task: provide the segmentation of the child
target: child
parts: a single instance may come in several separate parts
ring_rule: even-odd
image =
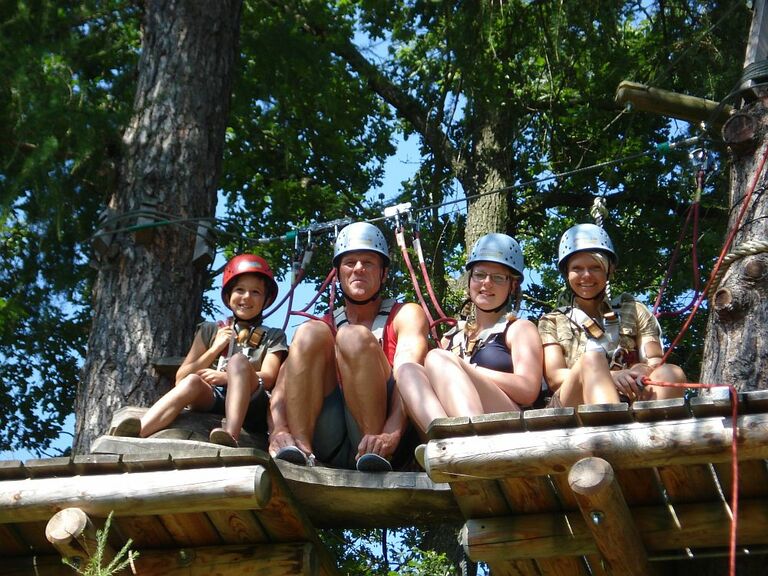
[[[204,322],[200,324],[191,347],[177,373],[175,387],[158,400],[141,418],[128,418],[119,423],[113,432],[115,436],[147,437],[169,425],[186,406],[195,411],[226,415],[221,426],[210,431],[209,440],[214,443],[237,448],[241,427],[266,434],[267,426],[268,391],[273,387],[281,364],[287,354],[286,336],[282,330],[261,326],[262,311],[276,300],[278,288],[271,269],[264,259],[254,254],[244,254],[232,258],[223,269],[222,299],[234,316],[225,322]]]

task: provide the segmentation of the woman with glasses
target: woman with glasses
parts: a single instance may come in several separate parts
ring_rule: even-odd
[[[534,402],[541,391],[543,355],[542,346],[536,326],[528,320],[518,318],[510,309],[511,302],[519,300],[520,286],[523,279],[523,256],[519,244],[508,235],[493,233],[481,237],[473,247],[465,267],[468,272],[468,295],[473,309],[468,319],[460,322],[442,338],[441,348],[429,351],[423,369],[427,377],[412,380],[421,384],[399,389],[408,413],[422,434],[426,434],[429,425],[436,418],[451,416],[470,416],[493,412],[516,411]]]

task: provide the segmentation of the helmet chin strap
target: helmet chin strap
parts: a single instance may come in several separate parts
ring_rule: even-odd
[[[233,312],[234,323],[240,322],[249,325],[257,326],[261,325],[263,319],[263,315],[261,312],[256,316],[250,320],[246,320],[237,316],[237,314]]]

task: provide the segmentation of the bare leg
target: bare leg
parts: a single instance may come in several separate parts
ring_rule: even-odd
[[[335,368],[334,339],[329,327],[324,322],[310,321],[300,326],[293,337],[289,355],[278,376],[277,387],[282,388],[282,394],[285,410],[285,422],[298,447],[307,454],[313,453],[312,442],[315,426],[325,398],[337,386]]]
[[[438,398],[448,416],[470,416],[493,412],[520,410],[519,406],[513,401],[496,385],[485,378],[470,364],[448,351],[435,349],[428,354],[425,364],[429,378],[436,392]]]
[[[589,351],[584,353],[581,359],[581,376],[583,395],[583,404],[589,404],[620,403],[619,395],[610,372],[607,360],[603,352]]]
[[[392,370],[378,342],[367,327],[346,325],[338,331],[336,338],[336,354],[343,387],[345,403],[358,425],[363,436],[370,434],[376,435],[382,432],[387,416],[387,380]]]
[[[582,404],[619,403],[619,397],[609,370],[605,355],[599,352],[585,352],[571,368],[560,388],[559,396],[562,406],[571,407],[576,407]]]
[[[248,359],[244,354],[238,353],[230,358],[227,364],[227,389],[225,410],[226,418],[224,428],[235,440],[239,438],[243,422],[245,418],[251,397],[258,386],[258,381],[255,372]]]
[[[678,366],[673,364],[662,364],[650,373],[649,379],[653,381],[682,383],[686,381],[686,376],[682,369]],[[648,390],[650,395],[650,399],[656,400],[659,399],[680,398],[685,394],[685,387],[653,386],[649,386]]]
[[[423,366],[413,363],[409,363],[400,368],[401,381],[408,382],[407,386],[398,381],[398,390],[403,401],[406,411],[424,438],[429,426],[434,419],[448,416],[439,400]],[[429,359],[430,352],[426,358]]]
[[[144,415],[141,419],[141,437],[147,437],[169,425],[188,404],[193,410],[208,411],[213,406],[214,400],[213,391],[210,385],[205,382],[196,374],[190,374],[177,383],[175,387],[158,400]]]

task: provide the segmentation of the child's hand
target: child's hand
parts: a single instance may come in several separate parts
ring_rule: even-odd
[[[197,372],[197,375],[201,377],[203,381],[212,386],[226,386],[227,382],[227,376],[226,372],[210,369],[204,369]]]
[[[229,324],[224,326],[220,326],[217,332],[211,347],[213,349],[217,352],[222,352],[226,350],[233,336],[233,327]]]

